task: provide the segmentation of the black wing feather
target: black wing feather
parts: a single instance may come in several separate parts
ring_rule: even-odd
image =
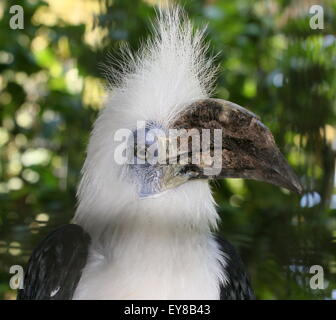
[[[72,298],[81,276],[82,270],[86,264],[87,260],[90,238],[88,234],[79,226],[74,224],[70,224],[61,227],[49,234],[34,251],[29,261],[24,280],[24,289],[18,291],[18,300],[68,300]]]
[[[219,244],[222,251],[227,258],[227,265],[225,269],[225,272],[229,280],[229,281],[226,285],[222,285],[220,289],[220,300],[251,300],[255,298],[253,291],[251,287],[249,279],[245,271],[245,268],[242,262],[240,257],[233,246],[227,241],[217,236],[216,239]]]

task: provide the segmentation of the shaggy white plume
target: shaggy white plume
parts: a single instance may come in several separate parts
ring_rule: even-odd
[[[154,25],[153,37],[149,39],[134,57],[128,48],[124,50],[124,57],[122,65],[117,68],[108,69],[106,73],[111,83],[112,95],[108,102],[108,106],[122,112],[130,121],[139,120],[155,120],[164,124],[168,124],[170,119],[187,103],[189,104],[194,100],[208,97],[211,90],[212,82],[215,70],[212,66],[212,59],[206,58],[206,54],[208,47],[203,40],[204,30],[194,30],[193,26],[180,9],[176,8],[166,11],[159,11],[158,19]]]

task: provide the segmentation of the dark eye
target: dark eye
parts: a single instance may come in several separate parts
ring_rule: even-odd
[[[138,145],[135,149],[135,153],[138,158],[142,160],[146,160],[146,147],[138,147]]]
[[[149,126],[139,130],[134,131],[134,154],[137,159],[151,162],[151,160],[157,158],[159,153],[157,139],[160,133],[155,131],[156,130],[152,123],[147,125]]]

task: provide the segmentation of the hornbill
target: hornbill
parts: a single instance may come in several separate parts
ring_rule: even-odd
[[[18,294],[18,299],[253,299],[254,295],[240,258],[231,244],[215,235],[218,218],[208,179],[241,178],[263,181],[300,193],[302,189],[300,182],[278,149],[271,133],[255,114],[242,107],[228,101],[210,98],[215,71],[211,58],[207,58],[207,46],[204,42],[204,29],[196,31],[180,9],[159,10],[152,38],[146,42],[135,57],[125,49],[124,61],[116,68],[110,66],[107,72],[110,80],[105,105],[95,123],[90,139],[78,191],[78,204],[73,223],[61,227],[54,231],[36,248],[31,257],[25,274],[24,287]],[[170,152],[162,152],[173,140],[159,135],[148,140],[147,135],[153,128],[166,132],[170,129],[183,129],[188,138],[181,136],[176,139],[178,147],[187,139],[187,148],[182,152],[178,149],[173,149],[179,161],[151,163],[147,157],[154,149],[170,159]],[[209,148],[199,149],[196,163],[190,161],[190,155],[194,148],[188,135],[192,131],[198,133],[203,142],[205,129],[210,130]],[[121,163],[115,157],[122,144],[129,161],[134,150],[133,161]],[[213,156],[217,150],[220,144],[220,168],[213,174],[208,169],[214,166]],[[119,132],[125,128],[129,134],[121,139]],[[216,129],[220,134],[219,144],[214,142]]]

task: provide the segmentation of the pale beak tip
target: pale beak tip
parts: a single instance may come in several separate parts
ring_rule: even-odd
[[[297,178],[294,182],[293,180],[292,187],[293,185],[293,191],[300,195],[302,195],[304,190],[303,186],[302,185]]]
[[[296,174],[293,172],[291,172],[289,179],[288,178],[286,185],[287,183],[287,189],[296,193],[300,195],[303,193],[304,189],[304,188]]]

